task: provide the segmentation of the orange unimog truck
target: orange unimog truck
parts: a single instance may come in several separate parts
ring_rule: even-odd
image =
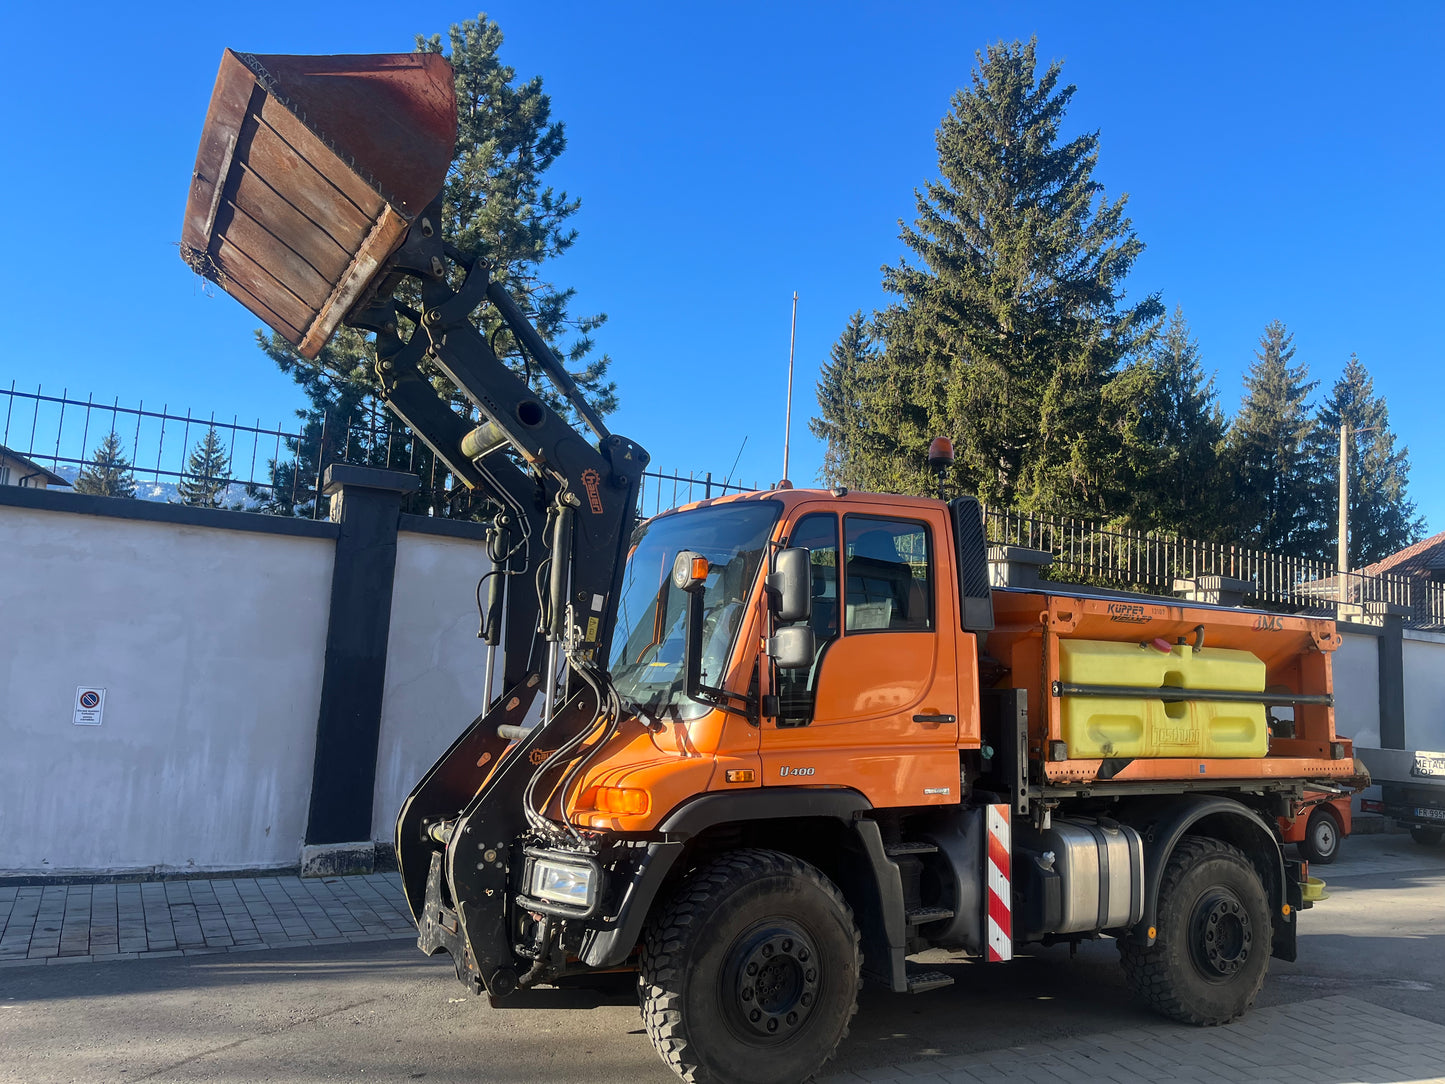
[[[415,787],[397,820],[396,859],[424,952],[447,952],[466,987],[492,997],[585,974],[636,969],[645,1026],[663,1059],[687,1081],[799,1082],[819,1070],[846,1033],[863,976],[899,993],[919,993],[954,981],[910,959],[937,947],[978,962],[1007,961],[1022,946],[1113,936],[1132,986],[1163,1014],[1200,1025],[1227,1023],[1251,1007],[1272,956],[1294,960],[1304,871],[1283,853],[1278,826],[1311,781],[1353,776],[1351,747],[1334,735],[1330,657],[1340,642],[1331,622],[1073,589],[993,590],[978,502],[787,488],[709,500],[637,523],[637,490],[647,453],[604,427],[486,262],[447,243],[441,189],[456,130],[451,70],[440,56],[273,57],[226,52],[193,176],[182,247],[185,258],[312,358],[341,322],[375,333],[377,379],[386,402],[493,511],[484,629],[488,650],[486,707]],[[464,421],[434,389],[443,377],[481,417]],[[484,338],[473,314],[486,304],[501,318]],[[506,355],[527,357],[531,382],[506,364]],[[561,398],[590,433],[580,432],[553,405]]]

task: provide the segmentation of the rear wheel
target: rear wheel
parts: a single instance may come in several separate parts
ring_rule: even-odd
[[[644,937],[639,982],[645,1028],[662,1058],[682,1079],[697,1084],[791,1084],[812,1078],[844,1039],[856,1005],[861,973],[858,935],[851,911],[836,886],[816,868],[790,856],[766,850],[742,850],[725,856],[691,874],[650,923]]]
[[[1340,826],[1332,814],[1322,807],[1317,807],[1310,815],[1304,837],[1298,845],[1303,857],[1311,863],[1320,864],[1333,863],[1338,856],[1341,839]]]
[[[1438,845],[1445,836],[1445,830],[1437,828],[1416,825],[1410,827],[1410,835],[1415,842],[1422,845]]]
[[[1251,1007],[1264,981],[1272,943],[1270,906],[1258,873],[1239,849],[1210,837],[1186,836],[1177,844],[1166,865],[1160,890],[1155,944],[1145,947],[1125,938],[1119,942],[1123,967],[1134,990],[1157,1011],[1181,1021],[1198,1025],[1220,1025],[1237,1018]]]

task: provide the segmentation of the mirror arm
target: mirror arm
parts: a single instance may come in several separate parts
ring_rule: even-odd
[[[701,650],[703,619],[702,588],[688,590],[684,660],[684,694],[690,700],[752,721],[757,707],[752,697],[703,684],[701,680]],[[740,708],[727,703],[728,698],[744,705]]]

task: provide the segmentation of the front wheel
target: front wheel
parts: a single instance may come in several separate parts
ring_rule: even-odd
[[[662,909],[648,921],[640,964],[639,984],[645,1028],[663,1060],[684,1080],[696,1084],[789,1084],[810,1079],[836,1050],[856,1009],[861,970],[858,934],[851,911],[836,886],[815,867],[780,852],[740,849],[692,872]]]
[[[1321,806],[1312,812],[1308,821],[1304,838],[1299,842],[1299,848],[1303,857],[1312,864],[1332,864],[1338,856],[1341,838],[1340,826],[1333,816]]]
[[[1437,828],[1416,825],[1409,828],[1411,837],[1417,844],[1432,846],[1440,844],[1445,835],[1445,830]]]
[[[1263,984],[1272,944],[1271,910],[1258,873],[1240,849],[1211,838],[1185,835],[1171,853],[1161,881],[1155,944],[1146,947],[1127,939],[1120,940],[1121,961],[1130,984],[1139,996],[1162,1014],[1187,1023],[1204,1026],[1224,1024],[1239,1017],[1251,1007]]]

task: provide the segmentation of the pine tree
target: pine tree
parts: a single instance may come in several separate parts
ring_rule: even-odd
[[[1199,359],[1199,349],[1180,306],[1176,306],[1165,330],[1147,356],[1133,361],[1109,387],[1106,398],[1121,440],[1127,476],[1131,477],[1127,519],[1132,527],[1172,532],[1198,538],[1221,537],[1225,512],[1232,499],[1231,484],[1220,460],[1227,422],[1217,400],[1214,377],[1206,374]]]
[[[1408,449],[1395,447],[1396,436],[1390,429],[1386,401],[1374,394],[1372,377],[1354,353],[1318,413],[1323,444],[1337,446],[1341,424],[1349,424],[1349,567],[1355,570],[1379,560],[1422,538],[1426,525],[1405,493],[1409,468]],[[1334,483],[1325,488],[1330,547],[1338,546],[1338,465],[1333,474]]]
[[[1228,454],[1235,479],[1234,534],[1242,540],[1261,549],[1320,560],[1327,556],[1327,527],[1323,516],[1324,496],[1322,489],[1331,473],[1322,460],[1318,427],[1307,400],[1319,382],[1309,380],[1307,365],[1290,366],[1295,354],[1293,337],[1279,320],[1271,321],[1261,337],[1255,361],[1245,379],[1246,395],[1228,435]]]
[[[953,481],[993,502],[1053,509],[1106,511],[1118,503],[1129,482],[1118,475],[1122,455],[1116,430],[1101,423],[1105,390],[1126,360],[1145,345],[1162,312],[1156,296],[1125,307],[1122,283],[1143,248],[1124,213],[1127,196],[1109,203],[1093,174],[1098,152],[1097,131],[1060,143],[1060,126],[1075,87],[1060,85],[1061,63],[1054,61],[1036,77],[1036,43],[994,44],[979,56],[970,89],[957,91],[936,135],[940,176],[916,193],[918,218],[900,234],[915,260],[885,269],[884,286],[900,300],[877,320],[888,375],[882,389],[904,396],[913,413],[874,409],[872,423],[895,458],[889,472],[921,490],[929,485],[922,464],[932,435],[952,436],[958,457]]]
[[[88,495],[130,498],[137,496],[132,463],[125,457],[122,443],[117,433],[112,429],[97,447],[90,460],[80,471],[73,486],[75,492]]]
[[[908,488],[912,479],[898,476],[896,468],[907,463],[890,437],[875,424],[877,411],[886,410],[891,399],[899,412],[913,410],[890,384],[891,378],[884,359],[875,348],[877,328],[860,310],[852,315],[821,371],[816,393],[822,416],[810,419],[810,431],[827,443],[820,478],[830,485],[840,485],[855,489],[885,492]],[[894,414],[895,423],[903,416]]]
[[[592,407],[603,416],[617,408],[616,383],[608,379],[610,357],[594,354],[593,333],[606,321],[605,314],[577,317],[568,312],[576,291],[559,287],[543,278],[542,265],[571,248],[578,234],[570,222],[581,202],[545,184],[544,175],[566,148],[565,126],[551,117],[551,104],[539,76],[520,83],[514,69],[500,61],[501,29],[483,15],[452,26],[446,35],[416,36],[416,50],[447,54],[454,70],[459,112],[459,135],[443,195],[443,234],[456,248],[489,260],[492,278],[503,282],[563,363]],[[298,413],[307,436],[290,448],[295,458],[274,463],[269,491],[255,490],[269,511],[306,515],[314,512],[314,480],[347,446],[350,461],[389,465],[421,474],[424,488],[442,471],[429,450],[408,433],[371,440],[356,432],[354,422],[377,411],[374,343],[353,329],[341,328],[313,363],[303,358],[278,335],[257,334],[261,349],[303,389],[311,405]],[[535,371],[490,305],[482,307],[480,329],[496,352],[518,373],[532,379]],[[472,409],[441,374],[432,372],[432,383],[461,413]],[[541,379],[534,384],[539,395],[567,414],[571,412]],[[431,511],[446,515],[452,504],[432,502]],[[385,434],[396,427],[383,424],[372,429]]]
[[[202,439],[197,442],[190,454],[187,471],[177,485],[178,503],[194,507],[223,508],[230,483],[230,458],[215,427],[210,427]]]

